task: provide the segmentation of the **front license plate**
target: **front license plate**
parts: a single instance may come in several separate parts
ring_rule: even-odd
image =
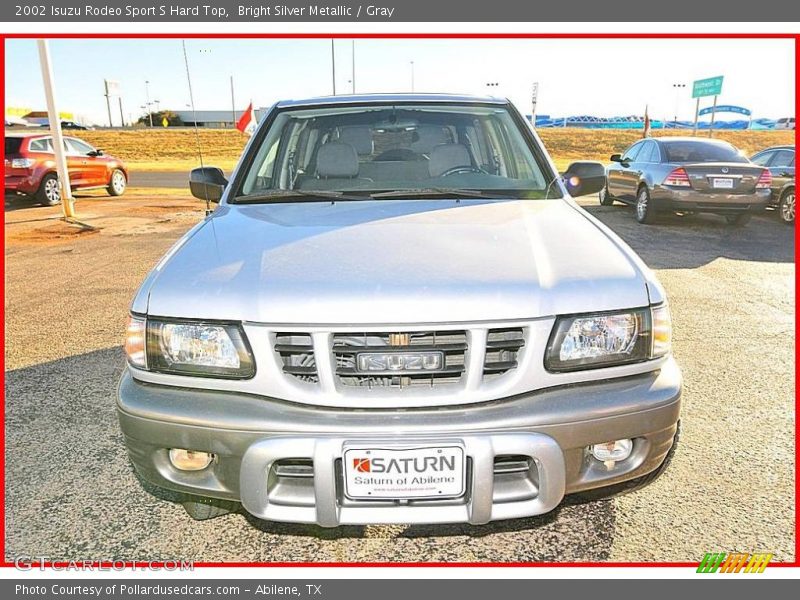
[[[343,453],[345,494],[350,499],[452,498],[462,496],[465,490],[464,448],[458,445],[448,445],[417,447],[401,447],[357,446],[347,445]]]
[[[733,189],[734,185],[733,179],[729,178],[713,178],[713,187],[716,189]]]

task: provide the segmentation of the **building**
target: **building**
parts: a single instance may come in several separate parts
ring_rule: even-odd
[[[231,128],[235,127],[235,123],[243,114],[244,110],[235,111],[235,119],[234,112],[230,110],[181,110],[175,112],[185,126],[194,126],[196,122],[198,127],[209,128]],[[261,115],[266,109],[254,109],[256,121],[260,120]]]

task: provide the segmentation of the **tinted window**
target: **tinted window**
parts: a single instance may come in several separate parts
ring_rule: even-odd
[[[775,156],[770,165],[770,166],[777,167],[789,166],[792,164],[794,157],[794,152],[787,150],[780,150],[775,152]]]
[[[52,153],[53,151],[52,142],[51,138],[41,138],[33,140],[29,143],[29,150],[33,152],[47,152]]]
[[[688,140],[686,141],[672,141],[664,142],[668,162],[674,163],[691,162],[727,162],[744,163],[749,161],[738,150],[729,144]]]
[[[78,154],[86,155],[94,151],[94,148],[82,141],[75,139],[67,139],[66,142],[69,149],[71,147],[72,151]]]
[[[644,146],[642,150],[637,158],[637,162],[652,163],[659,162],[659,154],[657,146],[654,142],[647,142]]]
[[[766,151],[768,152],[763,152],[755,156],[750,160],[755,164],[761,166],[766,166],[771,159],[774,153],[773,151]]]
[[[622,162],[632,162],[636,159],[642,148],[643,144],[642,142],[638,142],[630,147],[623,155]]]
[[[7,137],[5,139],[5,155],[17,154],[20,149],[22,140],[21,138]]]

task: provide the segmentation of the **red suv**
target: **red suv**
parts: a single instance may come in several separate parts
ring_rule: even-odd
[[[31,197],[45,205],[55,205],[61,202],[52,138],[49,134],[35,134],[27,133],[7,133],[5,137],[5,194],[20,194]],[[71,189],[106,188],[111,196],[121,196],[125,191],[128,177],[127,168],[120,159],[107,155],[83,141],[73,137],[65,137],[64,141]]]

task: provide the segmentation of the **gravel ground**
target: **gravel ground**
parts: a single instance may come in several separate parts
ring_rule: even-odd
[[[696,561],[707,551],[770,551],[778,561],[794,559],[794,306],[794,229],[781,225],[770,213],[758,217],[745,229],[731,229],[716,217],[668,218],[654,227],[637,226],[628,207],[599,207],[592,198],[584,201],[590,211],[617,231],[657,271],[669,294],[675,323],[675,352],[685,376],[682,442],[666,474],[649,487],[628,496],[580,505],[566,503],[549,515],[476,527],[438,526],[347,527],[334,530],[262,522],[239,513],[203,523],[192,521],[177,504],[160,499],[144,490],[126,459],[114,412],[114,389],[123,361],[120,343],[128,302],[144,274],[177,237],[203,215],[200,206],[191,199],[151,197],[143,193],[123,200],[87,199],[77,205],[82,216],[101,231],[70,228],[57,221],[58,209],[6,206],[6,425],[6,558],[23,554],[68,559],[191,559],[207,561]]]

